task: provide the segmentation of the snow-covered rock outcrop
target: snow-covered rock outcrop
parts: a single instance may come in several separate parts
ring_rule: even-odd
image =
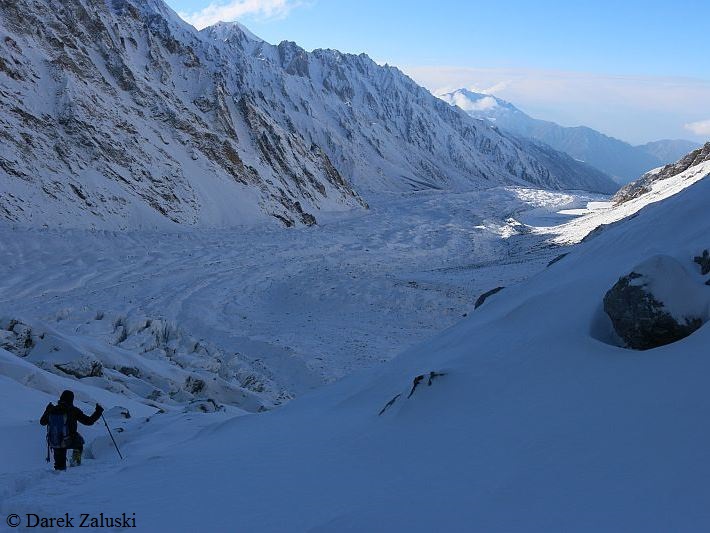
[[[589,202],[587,209],[567,211],[566,214],[581,215],[567,223],[546,230],[559,235],[554,240],[561,245],[593,238],[615,224],[634,215],[640,210],[649,205],[669,198],[710,175],[710,142],[701,149],[692,152],[676,163],[646,174],[640,179],[624,188],[608,202]]]
[[[667,165],[663,167],[644,174],[641,178],[629,184],[618,191],[612,199],[618,203],[624,203],[643,195],[653,190],[654,184],[680,175],[693,168],[710,162],[710,141],[702,147],[691,152],[675,163]]]
[[[58,314],[53,322],[31,321],[0,318],[0,348],[51,374],[78,381],[152,405],[171,406],[203,405],[202,410],[225,404],[252,412],[262,411],[281,405],[292,398],[292,393],[278,387],[268,376],[268,370],[256,366],[237,354],[226,353],[209,342],[189,335],[169,321],[137,314],[127,315],[106,313],[102,311],[73,313],[68,311]],[[60,326],[68,327],[74,334],[68,335],[60,330]]]
[[[707,322],[710,311],[710,289],[703,284],[703,280],[696,274],[691,274],[677,259],[664,255],[657,255],[635,267],[631,273],[621,278],[607,293],[604,298],[604,310],[610,318],[617,334],[630,348],[644,350],[669,344],[687,337]]]

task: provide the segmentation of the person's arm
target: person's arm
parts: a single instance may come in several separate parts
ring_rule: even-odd
[[[96,403],[96,408],[93,414],[90,416],[85,415],[79,408],[75,408],[76,412],[75,411],[77,421],[84,425],[89,426],[93,425],[101,416],[104,410],[102,406]]]
[[[44,426],[48,425],[49,421],[49,414],[50,410],[54,407],[53,403],[49,403],[46,408],[45,411],[40,419],[40,423],[43,427]]]

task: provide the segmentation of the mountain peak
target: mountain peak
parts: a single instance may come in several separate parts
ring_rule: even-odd
[[[239,40],[245,39],[249,41],[258,42],[265,42],[264,40],[257,36],[241,23],[236,21],[229,22],[225,21],[220,21],[199,31],[202,34],[209,35],[214,39],[222,41],[228,41],[236,37]]]

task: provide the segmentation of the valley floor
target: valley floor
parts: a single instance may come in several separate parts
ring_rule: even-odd
[[[546,236],[532,235],[516,220],[547,225],[567,219],[555,212],[585,205],[586,196],[519,189],[496,189],[464,194],[422,193],[386,198],[364,215],[322,219],[320,227],[285,231],[281,229],[243,229],[173,233],[115,233],[80,231],[43,231],[0,229],[0,317],[55,322],[58,329],[77,326],[87,314],[142,315],[166,320],[228,352],[238,351],[265,363],[294,394],[393,357],[406,348],[459,321],[472,307],[481,292],[515,283],[542,269],[560,250],[546,243]]]

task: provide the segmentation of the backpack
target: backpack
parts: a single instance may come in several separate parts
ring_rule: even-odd
[[[59,448],[65,448],[67,437],[68,439],[68,414],[63,410],[55,410],[49,414],[49,419],[47,429],[47,439],[49,447],[54,449]]]

